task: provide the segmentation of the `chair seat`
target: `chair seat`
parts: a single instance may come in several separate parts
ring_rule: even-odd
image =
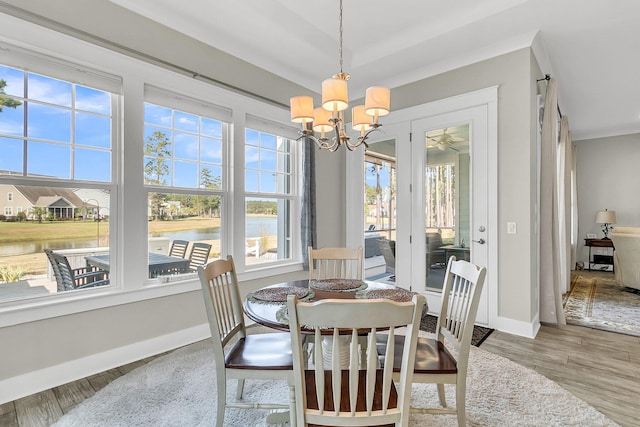
[[[234,344],[225,357],[225,368],[236,369],[286,370],[292,370],[293,363],[292,358],[291,342],[289,333],[266,333],[260,334],[248,335]]]
[[[457,374],[457,364],[455,359],[443,344],[435,339],[418,337],[414,368],[414,374]],[[402,359],[402,352],[404,340],[404,336],[400,335],[394,335],[396,353],[394,356],[394,371],[399,371]],[[379,356],[384,356],[388,335],[384,334],[377,334],[377,347]]]
[[[315,370],[306,370],[305,373],[307,404],[307,408],[317,410],[318,406],[316,390],[315,374]],[[341,400],[340,409],[341,413],[350,411],[349,390],[349,371],[344,369],[341,373],[341,394],[344,398]],[[328,370],[324,372],[325,380],[324,394],[325,402],[324,406],[326,411],[333,411],[334,407],[332,388],[332,371]],[[356,411],[366,411],[364,396],[366,384],[366,370],[359,370],[358,389],[356,407]],[[373,403],[373,410],[382,410],[382,370],[376,371],[376,380],[375,395]],[[388,408],[391,409],[397,408],[397,390],[392,382],[392,388],[389,400]],[[393,427],[394,424],[376,425],[374,427]],[[308,427],[322,427],[315,424],[309,424]]]

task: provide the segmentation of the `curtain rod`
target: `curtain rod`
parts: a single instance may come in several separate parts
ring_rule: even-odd
[[[202,74],[193,70],[137,50],[57,21],[16,6],[0,1],[0,12],[7,14],[44,27],[105,48],[141,61],[152,64],[165,69],[214,85],[251,98],[259,100],[278,107],[289,109],[288,105],[248,90],[226,83],[211,76]]]
[[[550,79],[551,79],[551,75],[549,74],[545,74],[545,77],[540,79],[537,79],[536,82],[545,81],[547,84]],[[558,104],[557,109],[558,113],[561,119],[563,116],[563,115],[559,106]]]

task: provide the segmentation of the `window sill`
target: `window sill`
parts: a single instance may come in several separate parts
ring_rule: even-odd
[[[28,299],[23,301],[0,303],[0,328],[67,315],[158,298],[189,292],[197,291],[201,289],[197,274],[189,274],[188,276],[179,280],[170,280],[149,282],[139,289],[116,289],[109,287],[88,289],[74,292],[70,294],[50,295]],[[302,270],[302,266],[298,263],[268,268],[238,274],[239,282],[261,279]]]

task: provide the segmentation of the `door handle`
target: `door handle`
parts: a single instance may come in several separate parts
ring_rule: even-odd
[[[472,241],[480,244],[484,244],[487,242],[482,238],[478,239],[480,240],[474,240]]]

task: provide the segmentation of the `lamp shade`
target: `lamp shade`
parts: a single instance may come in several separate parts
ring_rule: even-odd
[[[328,132],[332,130],[333,126],[329,120],[332,116],[332,112],[328,111],[321,107],[314,108],[314,119],[313,130],[317,132]]]
[[[346,79],[334,78],[327,79],[322,82],[322,107],[329,111],[344,111],[348,106],[348,88]]]
[[[314,117],[313,112],[313,98],[310,96],[296,96],[291,98],[290,99],[290,106],[291,122],[302,123],[312,122]]]
[[[357,131],[365,131],[371,128],[371,117],[364,113],[365,108],[363,105],[359,105],[352,108],[352,128]]]
[[[598,211],[596,215],[595,222],[595,223],[600,224],[614,224],[617,222],[616,213],[615,211],[611,211],[605,210],[603,211]]]
[[[388,88],[377,86],[367,88],[365,96],[365,113],[370,116],[384,116],[390,113],[390,91]]]

